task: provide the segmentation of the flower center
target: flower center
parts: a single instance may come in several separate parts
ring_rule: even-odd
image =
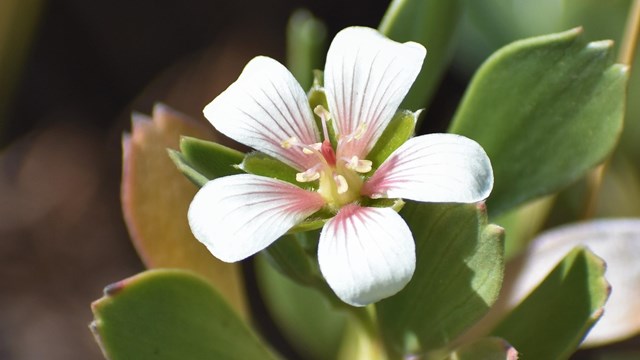
[[[372,163],[368,160],[360,159],[356,156],[338,158],[329,140],[327,122],[330,118],[330,114],[323,106],[318,106],[313,110],[322,120],[324,142],[308,145],[302,144],[295,138],[285,139],[281,144],[283,148],[299,147],[306,154],[315,156],[317,160],[316,164],[305,171],[297,174],[295,179],[299,182],[311,182],[319,179],[318,191],[331,209],[336,210],[347,204],[355,202],[361,197],[360,193],[363,183],[361,175],[370,171]],[[339,150],[342,144],[358,139],[366,128],[362,125],[355,133],[340,138],[337,146]]]

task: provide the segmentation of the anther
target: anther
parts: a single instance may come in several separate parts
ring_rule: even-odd
[[[349,187],[347,182],[344,176],[340,175],[334,175],[334,180],[336,184],[338,194],[343,194],[348,191]]]
[[[310,168],[304,172],[298,173],[296,175],[296,181],[301,182],[309,182],[314,181],[320,178],[320,173],[314,168]]]
[[[293,146],[296,145],[298,145],[299,142],[297,138],[295,137],[291,137],[291,138],[283,140],[280,145],[281,145],[282,148],[289,149]]]
[[[357,156],[353,156],[352,158],[347,161],[346,162],[346,166],[347,168],[355,171],[361,173],[366,173],[372,170],[372,161],[368,160],[360,160]]]

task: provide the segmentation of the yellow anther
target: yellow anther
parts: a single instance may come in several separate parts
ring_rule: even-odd
[[[372,166],[372,162],[369,160],[360,160],[357,156],[353,156],[350,160],[346,162],[346,166],[347,168],[355,171],[361,173],[366,173],[370,171],[371,171]]]
[[[306,172],[297,173],[296,176],[296,181],[301,182],[309,182],[314,181],[320,178],[320,174],[316,169],[312,168],[305,171]]]
[[[281,147],[286,148],[284,149],[289,149],[293,146],[298,144],[299,142],[297,138],[295,137],[291,137],[291,138],[283,140],[281,143]]]
[[[340,175],[335,175],[334,177],[334,181],[335,181],[338,194],[343,194],[347,192],[349,188],[348,182],[347,181],[344,176]]]
[[[365,122],[361,122],[363,123],[360,123],[353,135],[354,140],[355,139],[359,139],[364,135],[366,131],[368,126],[367,125]]]
[[[317,105],[313,110],[315,114],[325,121],[329,121],[331,119],[331,115],[330,112],[321,105]]]

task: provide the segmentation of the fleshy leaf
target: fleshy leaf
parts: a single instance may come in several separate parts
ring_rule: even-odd
[[[265,304],[276,323],[295,349],[307,359],[335,359],[337,351],[341,341],[346,318],[346,314],[332,306],[319,292],[312,288],[301,285],[284,276],[267,264],[261,255],[256,264],[256,276]],[[285,243],[292,246],[295,240],[291,238],[282,238],[267,249],[267,253],[271,255],[274,247],[278,247]],[[306,255],[290,253],[290,255],[306,260]]]
[[[611,63],[612,41],[585,43],[580,36],[582,29],[574,29],[566,32],[527,39],[513,43],[501,49],[485,62],[476,74],[463,99],[450,130],[473,139],[482,145],[492,161],[496,184],[487,205],[493,215],[507,211],[529,200],[558,191],[583,175],[607,156],[613,148],[622,129],[627,71],[625,66]]]
[[[490,337],[492,338],[483,338],[472,343],[461,346],[454,351],[447,357],[442,360],[513,360],[518,360],[518,353],[514,347],[504,340],[500,338]]]
[[[376,169],[399,147],[414,134],[417,121],[420,115],[421,111],[412,112],[405,110],[399,110],[394,116],[380,137],[376,144],[367,156],[368,160],[372,161],[372,170]]]
[[[604,305],[609,295],[610,288],[604,276],[605,263],[588,250],[581,248],[576,248],[567,255],[531,294],[499,323],[492,333],[509,341],[521,354],[521,360],[534,359],[564,359],[573,353],[588,331],[602,315]]]
[[[176,168],[167,155],[167,147],[177,149],[181,134],[205,138],[213,134],[207,128],[163,105],[155,105],[152,118],[135,114],[132,129],[132,134],[124,137],[123,142],[124,157],[123,161],[122,202],[124,217],[134,245],[147,268],[181,268],[191,270],[204,276],[211,281],[231,305],[243,316],[247,316],[243,282],[239,266],[235,264],[226,264],[214,258],[205,247],[193,237],[187,221],[187,209],[197,190]]]
[[[262,176],[279,179],[296,185],[301,185],[296,180],[296,175],[298,171],[278,160],[265,154],[258,152],[251,152],[246,155],[240,166],[241,169],[249,173]]]
[[[111,360],[130,359],[144,360],[213,359],[277,359],[247,326],[208,281],[189,272],[178,270],[150,270],[108,286],[103,297],[91,304],[95,319],[91,328],[106,357]]]
[[[301,9],[294,12],[290,18],[287,28],[287,66],[292,73],[302,86],[303,89],[307,89],[311,86],[313,78],[313,70],[322,68],[322,58],[324,54],[326,37],[326,27],[320,20],[314,17],[309,11]]]
[[[220,177],[242,173],[236,166],[242,162],[244,154],[238,151],[217,143],[185,136],[180,139],[180,150],[188,165],[210,180]]]
[[[380,326],[387,348],[401,355],[432,351],[445,345],[485,314],[498,296],[503,276],[503,230],[497,226],[487,224],[486,211],[483,205],[467,204],[463,205],[412,203],[406,204],[401,213],[411,229],[416,243],[416,268],[412,281],[396,295],[377,303]]]
[[[426,107],[438,84],[451,57],[455,43],[453,39],[460,15],[461,5],[459,0],[394,0],[390,5],[385,14],[379,27],[380,31],[391,39],[402,42],[407,41],[414,41],[422,44],[428,49],[428,56],[418,77],[402,103],[403,108],[415,110]]]
[[[613,290],[611,295],[605,306],[605,313],[591,330],[581,346],[597,346],[621,340],[640,333],[640,305],[636,300],[640,294],[640,224],[640,219],[605,219],[601,220],[567,225],[544,233],[533,241],[528,251],[508,266],[512,270],[507,272],[505,290],[507,307],[512,307],[516,305],[543,280],[557,262],[575,246],[586,246],[607,263],[606,277]]]

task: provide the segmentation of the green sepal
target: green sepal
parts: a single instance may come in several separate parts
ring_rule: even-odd
[[[380,166],[391,154],[414,134],[417,121],[422,111],[420,110],[413,112],[406,110],[399,110],[394,116],[385,129],[378,140],[375,145],[369,153],[366,158],[372,162],[372,172]]]
[[[493,330],[491,334],[507,339],[521,354],[521,360],[536,359],[566,359],[573,353],[588,331],[603,314],[603,308],[611,289],[604,276],[605,268],[604,262],[590,251],[584,248],[576,248],[565,257],[535,290],[505,317]]]
[[[171,149],[167,149],[168,155],[181,173],[194,184],[199,187],[204,186],[209,180],[208,178],[193,168],[188,162],[185,158],[183,154],[178,151]]]
[[[180,150],[182,154],[182,158],[190,167],[210,180],[220,177],[243,173],[235,166],[242,162],[244,155],[243,153],[220,144],[213,142],[190,137],[181,137],[180,144]]]
[[[298,171],[286,164],[272,157],[260,152],[254,151],[256,152],[247,153],[238,168],[245,171],[248,173],[277,179],[291,183],[295,185],[301,185],[296,180],[296,175]]]
[[[238,359],[257,360],[278,358],[236,314],[209,282],[193,273],[181,270],[171,270],[164,269],[146,271],[137,275],[106,287],[104,297],[94,302],[92,308],[95,319],[91,326],[93,332],[106,357],[111,360],[173,360]]]

